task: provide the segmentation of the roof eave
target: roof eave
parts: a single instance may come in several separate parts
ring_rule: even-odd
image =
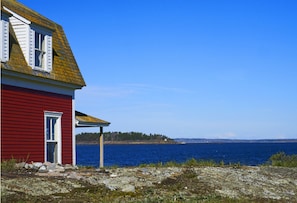
[[[72,89],[80,89],[85,86],[87,85],[85,84],[80,84],[68,83],[45,77],[41,77],[30,74],[28,74],[11,70],[4,68],[1,67],[2,76],[7,76],[19,78],[36,82],[41,83],[51,84],[52,85],[66,87]],[[5,66],[5,63],[1,63],[1,65]]]
[[[85,127],[107,127],[111,124],[109,123],[94,123],[86,122],[82,122],[78,121],[80,122],[76,122],[76,126],[77,128],[82,127],[82,128]]]

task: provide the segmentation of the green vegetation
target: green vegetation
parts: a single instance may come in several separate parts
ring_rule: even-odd
[[[195,158],[191,158],[182,163],[174,162],[176,161],[171,161],[163,163],[161,162],[157,163],[141,164],[140,163],[139,167],[227,167],[240,168],[242,164],[238,163],[230,163],[227,165],[223,162],[225,161],[216,162],[213,160],[202,160],[204,159],[196,160]]]
[[[105,142],[106,141],[117,142],[133,141],[138,142],[149,141],[160,142],[165,140],[173,142],[174,141],[166,136],[158,134],[150,134],[148,135],[143,133],[137,132],[123,132],[125,133],[119,132],[106,132],[104,133],[103,133]],[[98,133],[81,133],[77,135],[76,136],[76,141],[79,142],[98,142],[100,134]]]
[[[11,159],[2,161],[1,164],[1,172],[10,172],[15,170],[16,163],[17,163],[16,159],[12,159],[14,158]]]
[[[189,167],[193,167],[197,166],[195,167],[208,166],[216,166],[218,165],[215,161],[211,160],[197,160],[193,158],[188,160],[184,163],[184,165]]]
[[[287,155],[283,152],[279,152],[279,153],[272,155],[269,159],[268,164],[273,166],[290,167],[297,167],[297,155]]]
[[[214,160],[206,160],[200,159],[202,160],[196,160],[195,158],[191,158],[183,163],[178,163],[174,161],[167,162],[165,163],[160,162],[158,163],[142,164],[138,167],[207,167],[205,166],[214,167],[228,167],[239,168],[243,166],[238,162],[239,163],[233,163],[225,164],[223,160],[219,162],[215,162]],[[297,167],[297,154],[292,155],[288,155],[283,152],[279,152],[279,153],[272,155],[266,163],[265,165],[277,166],[282,167]]]

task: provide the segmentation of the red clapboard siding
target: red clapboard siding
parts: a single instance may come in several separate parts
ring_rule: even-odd
[[[62,163],[65,164],[67,163],[72,164],[72,97],[67,95],[63,95],[17,87],[2,84],[1,91],[1,160],[14,158],[20,161],[25,160],[25,161],[44,162],[44,111],[62,112]]]

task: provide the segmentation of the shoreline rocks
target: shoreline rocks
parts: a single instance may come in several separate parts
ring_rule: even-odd
[[[80,168],[68,165],[63,166],[58,164],[44,163],[36,163],[26,164],[22,163],[17,166],[24,170],[21,176],[17,174],[12,178],[4,174],[1,178],[1,188],[2,194],[7,197],[12,194],[21,193],[33,196],[42,196],[51,195],[59,193],[69,193],[77,188],[98,187],[104,187],[111,191],[119,191],[125,193],[138,193],[148,187],[153,193],[160,196],[173,194],[177,190],[179,194],[188,198],[200,195],[208,195],[212,194],[218,196],[235,199],[258,199],[256,198],[279,201],[297,202],[297,168],[268,167],[246,166],[237,168],[227,167],[146,167],[120,168],[100,169]],[[25,175],[31,171],[31,175]]]
[[[33,162],[29,163],[21,162],[20,163],[16,163],[15,168],[18,169],[32,170],[41,173],[47,173],[56,172],[61,173],[66,171],[64,170],[75,170],[79,168],[77,166],[73,166],[69,164],[63,165],[55,163],[45,162],[44,163],[40,162]]]

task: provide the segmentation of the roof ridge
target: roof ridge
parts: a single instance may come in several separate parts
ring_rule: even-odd
[[[3,7],[6,7],[12,11],[19,14],[22,14],[22,16],[26,16],[25,18],[34,23],[35,24],[43,26],[48,28],[54,31],[55,25],[59,25],[59,24],[46,17],[40,13],[28,7],[24,4],[20,2],[17,0],[1,0],[1,10],[3,10]]]

